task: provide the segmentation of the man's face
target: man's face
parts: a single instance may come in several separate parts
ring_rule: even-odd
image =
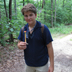
[[[37,16],[37,14],[32,13],[34,12],[29,11],[28,12],[24,12],[24,16],[25,20],[29,25],[34,24],[35,24],[36,20],[35,20]]]

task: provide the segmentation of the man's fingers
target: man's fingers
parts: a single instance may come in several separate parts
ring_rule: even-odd
[[[26,42],[21,42],[20,45],[24,45],[22,46],[26,45]]]
[[[49,67],[48,72],[52,72],[54,71],[50,68]]]
[[[26,49],[26,46],[20,46],[20,49]]]
[[[26,46],[24,46],[24,49],[26,49]]]

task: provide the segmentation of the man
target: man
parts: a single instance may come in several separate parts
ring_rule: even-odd
[[[42,24],[38,21],[36,21],[37,14],[36,9],[36,7],[32,4],[28,3],[30,4],[25,5],[22,9],[21,11],[24,16],[24,18],[27,23],[24,28],[22,33],[22,29],[21,28],[20,33],[18,37],[19,41],[18,42],[18,48],[24,50],[24,56],[26,65],[25,66],[26,72],[53,72],[54,68],[54,61],[53,48],[52,43],[53,39],[52,38],[49,30],[46,25],[44,25],[44,29],[42,34],[41,27],[42,29]],[[48,61],[50,57],[50,66],[48,69]],[[26,38],[27,42],[25,42],[25,35],[24,31],[26,31]]]

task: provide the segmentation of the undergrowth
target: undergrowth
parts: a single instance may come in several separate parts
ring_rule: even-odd
[[[62,24],[63,25],[61,25],[57,27],[49,28],[50,31],[53,37],[56,37],[62,35],[67,35],[72,33],[72,25],[66,25],[66,26]]]

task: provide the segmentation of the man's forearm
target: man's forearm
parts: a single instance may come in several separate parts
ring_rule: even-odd
[[[51,71],[52,72],[54,71],[54,55],[53,51],[52,42],[48,43],[50,44],[47,44],[48,53],[50,60],[50,65],[49,69],[50,71],[47,71],[50,72]]]
[[[50,66],[54,67],[54,57],[53,48],[51,47],[52,48],[48,48],[48,52],[50,60]]]

